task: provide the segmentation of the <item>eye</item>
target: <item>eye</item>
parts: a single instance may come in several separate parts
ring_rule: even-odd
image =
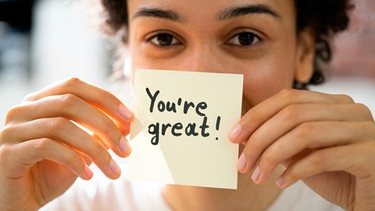
[[[158,46],[168,46],[181,44],[181,42],[171,34],[167,33],[159,33],[146,40],[149,42]]]
[[[237,34],[230,39],[227,43],[228,44],[238,46],[248,46],[253,45],[257,43],[262,40],[259,37],[253,33],[249,32],[242,32],[238,34]]]

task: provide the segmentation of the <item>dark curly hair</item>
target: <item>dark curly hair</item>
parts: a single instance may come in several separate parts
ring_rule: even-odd
[[[328,63],[331,59],[332,55],[330,43],[331,38],[336,34],[346,29],[349,23],[349,11],[354,8],[354,7],[350,0],[294,0],[297,13],[297,22],[296,29],[297,34],[307,27],[309,27],[314,31],[316,44],[315,51],[314,72],[309,82],[304,84],[297,82],[294,83],[294,87],[300,89],[306,89],[308,84],[313,84],[314,85],[322,83],[325,79],[321,65],[321,63]],[[120,34],[122,41],[126,42],[127,38],[126,30],[128,22],[127,15],[127,5],[126,0],[101,0],[104,10],[104,24],[107,32],[111,34]]]

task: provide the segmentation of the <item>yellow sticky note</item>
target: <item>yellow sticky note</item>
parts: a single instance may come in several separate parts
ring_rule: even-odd
[[[240,118],[241,114],[243,79],[243,75],[231,74],[195,72],[164,70],[156,70],[136,69],[134,83],[134,97],[132,105],[135,118],[132,124],[130,133],[132,149],[132,154],[130,155],[128,176],[130,180],[152,181],[173,184],[233,189],[237,189],[237,173],[236,164],[238,157],[238,145],[231,143],[228,138],[229,131]]]

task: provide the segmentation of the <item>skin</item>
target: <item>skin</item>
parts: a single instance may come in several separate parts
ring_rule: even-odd
[[[264,0],[217,0],[208,2],[200,0],[183,1],[165,0],[129,0],[128,4],[129,24],[129,40],[127,46],[131,56],[132,72],[136,68],[166,69],[244,74],[243,116],[228,136],[234,144],[241,144],[241,154],[237,167],[240,172],[238,191],[169,185],[162,191],[166,201],[174,210],[264,210],[274,201],[281,190],[302,179],[307,185],[323,197],[339,206],[351,210],[375,210],[375,164],[370,161],[375,159],[375,125],[371,114],[365,106],[354,102],[350,97],[290,89],[293,80],[306,81],[311,77],[314,54],[313,32],[308,28],[298,35],[295,30],[295,9],[292,1]],[[4,129],[0,134],[0,210],[36,209],[64,192],[78,176],[84,179],[90,179],[93,173],[86,166],[93,161],[110,179],[117,179],[121,172],[106,150],[110,149],[123,158],[130,154],[131,148],[123,137],[129,133],[129,127],[133,118],[130,110],[111,94],[75,78],[60,82],[28,96],[23,103],[12,108],[8,113]],[[87,133],[71,121],[88,128],[92,133]],[[242,8],[241,13],[230,13],[235,8]]]

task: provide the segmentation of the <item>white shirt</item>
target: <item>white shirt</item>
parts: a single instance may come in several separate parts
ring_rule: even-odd
[[[172,211],[164,199],[161,192],[162,184],[142,182],[130,182],[124,176],[117,180],[110,180],[98,174],[90,181],[85,181],[78,179],[74,185],[65,193],[61,196],[45,206],[40,210],[49,211],[98,211],[151,211],[155,210],[160,211]],[[343,211],[340,208],[328,202],[311,190],[301,182],[298,183],[283,191],[281,193],[267,211]]]

